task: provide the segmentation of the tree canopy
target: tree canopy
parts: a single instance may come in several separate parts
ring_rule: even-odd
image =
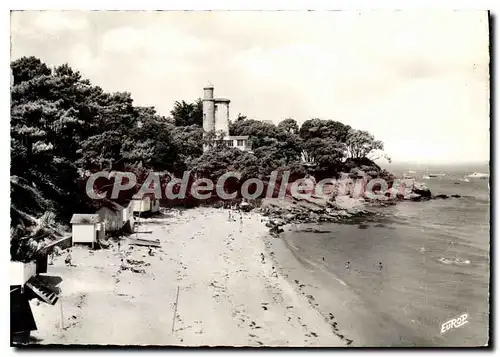
[[[187,168],[199,176],[214,178],[228,171],[240,171],[245,178],[257,177],[268,178],[272,171],[289,169],[298,175],[306,174],[305,164],[319,172],[330,173],[338,172],[347,159],[373,159],[384,157],[383,144],[368,132],[356,130],[338,121],[311,119],[300,125],[292,118],[287,118],[276,125],[249,118],[241,114],[229,126],[229,135],[248,135],[253,152],[243,152],[221,145],[220,141],[213,141],[224,134],[203,132],[203,106],[200,98],[191,103],[183,100],[174,102],[169,119],[158,113],[154,107],[136,106],[129,92],[107,93],[66,64],[50,68],[36,57],[23,57],[11,63],[13,82],[11,89],[11,226],[26,229],[47,211],[54,212],[60,221],[67,222],[71,213],[91,211],[92,207],[83,187],[88,173],[102,170],[141,171],[145,170],[168,171],[180,178]],[[210,148],[203,152],[204,144]]]

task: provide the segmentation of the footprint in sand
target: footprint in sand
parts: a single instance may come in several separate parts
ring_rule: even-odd
[[[314,332],[308,332],[310,333],[306,333],[305,336],[308,337],[318,337],[318,335]]]

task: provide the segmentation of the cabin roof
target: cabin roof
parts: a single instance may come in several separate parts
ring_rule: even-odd
[[[100,219],[98,214],[73,214],[73,215],[70,222],[72,224],[95,224],[99,223]]]
[[[138,192],[132,196],[132,200],[143,200],[146,198],[150,198],[148,199],[154,200],[155,198],[155,194],[150,192],[146,193],[140,193]]]
[[[106,207],[116,212],[124,209],[124,207],[112,200],[105,198],[103,199],[102,199],[100,203],[101,207],[99,209],[103,207]]]
[[[228,136],[223,139],[238,140],[248,140],[249,136]]]

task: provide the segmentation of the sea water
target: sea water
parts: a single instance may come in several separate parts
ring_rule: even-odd
[[[353,341],[353,346],[481,346],[488,342],[489,312],[490,246],[490,209],[488,180],[475,179],[457,184],[459,175],[434,178],[426,182],[434,194],[459,194],[460,198],[439,199],[421,202],[401,202],[396,205],[377,209],[381,215],[352,224],[293,225],[278,239],[273,239],[273,249],[277,260],[286,275],[314,297],[313,305],[322,315],[334,314],[340,333]],[[444,323],[463,314],[468,315],[467,324],[442,333],[441,328]],[[305,232],[306,228],[314,228],[318,233]]]

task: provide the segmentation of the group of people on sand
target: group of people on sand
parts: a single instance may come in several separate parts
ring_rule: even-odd
[[[73,264],[72,259],[71,249],[69,247],[66,251],[67,254],[65,258],[65,265],[72,267],[74,267],[77,265]],[[53,265],[54,263],[54,259],[56,255],[56,251],[54,249],[49,253],[48,258],[48,265]]]
[[[274,266],[272,266],[271,278],[272,277],[276,277],[277,279],[278,275],[277,271]],[[264,264],[265,264],[265,258],[264,253],[261,253],[260,255],[261,259],[261,263]]]
[[[382,270],[383,269],[383,265],[382,262],[379,262],[377,266],[380,269],[378,270]],[[350,261],[346,262],[345,268],[348,270],[350,269]],[[323,261],[325,260],[323,256]]]
[[[237,219],[237,217],[238,211],[233,212],[232,208],[228,213],[228,219],[229,221],[233,221]],[[239,213],[239,217],[241,223],[243,221],[243,217],[241,211]]]
[[[238,210],[233,212],[233,206],[231,206],[231,208],[228,213],[228,220],[229,222],[238,220],[237,219]],[[240,227],[239,231],[242,232],[243,228],[242,229],[243,223],[243,216],[241,211],[239,211],[239,215]]]
[[[349,262],[351,261],[347,261],[345,265],[345,269],[350,270],[351,263]],[[377,266],[381,272],[382,268],[383,270],[383,266],[382,262],[379,262]],[[325,260],[325,259],[323,256],[322,259],[323,263]]]

